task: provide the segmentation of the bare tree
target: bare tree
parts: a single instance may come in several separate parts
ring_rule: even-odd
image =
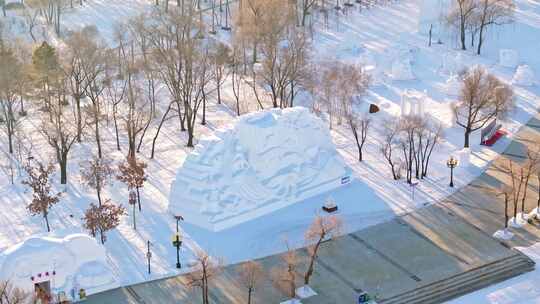
[[[27,207],[31,214],[32,215],[42,215],[45,220],[48,232],[51,232],[48,217],[49,213],[49,209],[54,205],[58,203],[60,199],[60,193],[51,193],[51,184],[49,179],[54,169],[52,163],[45,166],[40,162],[32,159],[35,164],[34,166],[30,160],[24,168],[27,175],[26,179],[22,181],[22,184],[27,186],[32,190],[33,194],[31,203]]]
[[[394,180],[399,180],[399,159],[397,162],[393,152],[398,144],[399,123],[392,121],[388,120],[388,121],[383,122],[383,139],[380,145],[380,150],[383,156],[389,165],[391,170],[392,176]]]
[[[85,95],[90,99],[91,103],[86,109],[89,114],[87,118],[89,124],[93,125],[95,139],[97,147],[97,152],[99,159],[103,156],[100,131],[100,124],[103,112],[103,104],[102,95],[105,89],[107,82],[106,75],[107,51],[104,43],[101,39],[98,31],[88,31],[87,39],[85,46],[85,50],[82,64],[82,70],[84,82],[83,86]]]
[[[446,17],[446,21],[448,26],[455,27],[459,30],[461,46],[462,50],[466,50],[466,32],[468,28],[470,28],[471,23],[474,22],[474,13],[476,9],[477,5],[476,0],[455,0]]]
[[[430,159],[433,151],[438,144],[443,140],[444,136],[442,125],[441,123],[437,123],[429,120],[425,120],[418,129],[416,134],[418,145],[417,151],[420,167],[420,177],[422,179],[428,175],[428,171]]]
[[[535,174],[537,174],[538,167],[540,166],[540,147],[538,150],[534,151],[528,148],[526,152],[527,156],[525,163],[523,164],[524,172],[524,185],[523,194],[521,200],[521,209],[522,217],[524,220],[525,214],[525,204],[527,197],[529,185],[530,178]]]
[[[507,24],[513,22],[513,17],[516,7],[513,0],[478,0],[477,8],[477,12],[475,15],[477,26],[478,37],[477,54],[480,55],[485,37],[485,33],[489,28],[490,26]]]
[[[143,210],[141,207],[140,196],[140,188],[144,186],[144,182],[148,179],[146,175],[145,170],[147,166],[143,161],[138,161],[134,158],[128,158],[125,162],[120,164],[118,168],[120,173],[117,177],[117,179],[127,185],[129,190],[135,190],[137,194],[137,199],[139,211]]]
[[[371,80],[370,76],[359,66],[353,65],[337,64],[338,69],[337,73],[336,92],[340,100],[340,112],[344,117],[355,138],[358,151],[358,157],[359,161],[363,161],[363,155],[362,150],[367,138],[368,131],[370,127],[371,119],[364,114],[358,113],[355,108],[361,104],[370,84]]]
[[[8,281],[0,281],[0,304],[27,304],[33,302],[32,296],[27,292],[22,289],[18,288]]]
[[[11,155],[13,152],[13,145],[14,137],[17,125],[16,108],[17,96],[19,92],[19,87],[18,85],[21,78],[25,77],[23,74],[23,66],[19,59],[15,54],[13,49],[0,41],[0,125],[2,125],[8,139],[8,150]]]
[[[222,43],[218,43],[214,48],[213,46],[211,53],[212,65],[214,69],[214,77],[217,96],[217,100],[218,104],[221,104],[221,88],[227,77],[228,76],[226,67],[231,61],[231,56],[229,47]]]
[[[104,158],[100,158],[94,157],[93,159],[81,163],[81,174],[82,182],[88,186],[96,190],[98,199],[98,205],[101,206],[102,202],[101,194],[102,188],[111,183],[111,178],[113,174],[112,163],[111,159]]]
[[[200,249],[195,251],[195,262],[196,260],[195,270],[186,275],[187,280],[185,284],[190,287],[195,287],[200,288],[201,292],[202,300],[203,304],[210,304],[209,295],[209,284],[212,279],[217,275],[221,267],[221,262],[213,259],[207,253]]]
[[[471,133],[482,128],[493,119],[498,118],[502,118],[510,112],[514,105],[513,91],[510,87],[494,76],[490,74],[482,67],[477,66],[470,69],[464,78],[459,101],[453,108],[457,124],[465,129],[464,136],[464,147],[470,147],[469,138]]]
[[[86,79],[85,70],[85,65],[89,64],[88,59],[94,56],[95,48],[93,41],[97,34],[97,28],[94,26],[88,26],[79,31],[71,32],[66,40],[67,50],[67,55],[63,58],[64,64],[64,72],[69,81],[70,92],[73,99],[76,110],[77,128],[77,141],[81,142],[82,129],[84,124],[82,112],[81,101],[85,96],[85,92],[90,84]]]
[[[68,169],[67,171],[69,153],[77,138],[77,129],[75,125],[76,119],[75,115],[65,108],[67,88],[66,87],[65,79],[61,77],[57,80],[56,88],[56,100],[49,105],[49,119],[45,118],[42,118],[42,126],[40,131],[45,137],[49,145],[54,148],[57,161],[60,168],[60,180],[61,184],[67,184],[68,178]]]
[[[121,216],[125,214],[125,209],[121,206],[117,206],[110,201],[110,199],[106,199],[100,206],[91,203],[89,208],[86,210],[85,215],[83,219],[85,228],[90,231],[91,235],[96,238],[97,233],[100,232],[100,240],[103,245],[106,240],[106,232],[115,228],[119,225]]]
[[[516,167],[514,162],[512,160],[508,160],[506,164],[503,165],[503,171],[510,175],[511,180],[511,184],[509,188],[508,192],[512,194],[511,198],[513,205],[513,219],[514,223],[517,223],[517,216],[519,203],[521,196],[522,192],[526,186],[524,183],[525,179],[525,168],[518,166]]]
[[[213,73],[207,44],[203,43],[202,34],[204,30],[201,23],[196,20],[192,6],[186,14],[177,10],[170,10],[168,14],[160,13],[155,17],[157,22],[148,29],[150,44],[153,48],[154,61],[157,65],[161,81],[165,84],[173,100],[177,104],[178,116],[182,132],[187,129],[188,133],[187,147],[194,147],[194,135],[197,115],[201,105],[205,99],[204,90],[213,79]]]
[[[308,246],[307,248],[309,256],[308,268],[304,276],[304,284],[308,286],[311,277],[314,271],[314,266],[317,259],[319,250],[323,241],[327,241],[337,236],[342,232],[343,223],[340,217],[334,215],[324,216],[317,215],[305,234],[305,239]]]
[[[281,265],[274,267],[271,272],[272,280],[276,288],[283,292],[287,296],[292,299],[296,299],[296,293],[297,281],[299,277],[298,267],[299,259],[295,251],[289,248],[286,252],[281,255]]]
[[[247,290],[248,291],[247,300],[247,304],[252,304],[252,296],[253,292],[257,289],[265,275],[264,270],[261,264],[255,261],[249,261],[240,265],[238,269],[238,273],[240,277],[240,281]]]

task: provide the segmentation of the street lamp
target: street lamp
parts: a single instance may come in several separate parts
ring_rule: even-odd
[[[456,159],[452,156],[450,156],[450,157],[447,161],[447,167],[450,168],[451,173],[450,182],[450,187],[454,187],[453,178],[453,172],[454,168],[458,165],[458,160]]]
[[[183,238],[179,231],[179,222],[180,220],[184,220],[182,216],[178,215],[173,216],[176,220],[176,233],[173,237],[173,239],[172,243],[175,248],[176,246],[177,256],[176,268],[179,269],[181,268],[180,257],[179,253],[182,242],[182,238]]]

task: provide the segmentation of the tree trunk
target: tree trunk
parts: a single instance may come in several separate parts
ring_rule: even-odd
[[[508,220],[509,222],[508,213],[508,196],[509,195],[505,194],[505,229],[508,229]]]
[[[253,290],[254,289],[250,287],[249,289],[248,287],[248,295],[247,304],[251,304],[251,299]]]
[[[138,203],[138,207],[139,211],[142,211],[140,198],[140,194],[139,189],[141,187],[136,187],[137,199]]]
[[[98,158],[102,159],[102,151],[100,138],[99,129],[99,115],[97,114],[95,114],[95,135],[98,151]]]
[[[136,206],[137,205],[133,204],[133,226],[134,230],[137,230],[136,225]]]
[[[155,135],[152,142],[151,155],[151,157],[149,158],[153,159],[154,157],[155,151],[155,147],[157,139],[160,133],[160,131],[170,111],[172,104],[172,102],[171,102],[168,107],[161,120],[159,124]]]
[[[98,203],[100,207],[102,205],[101,192],[99,185],[97,188],[96,186],[97,195],[98,199]]]
[[[48,218],[48,213],[46,210],[43,214],[44,218],[46,222],[47,232],[50,232],[51,231]]]
[[[67,184],[67,155],[62,155],[61,159],[59,161],[60,168],[61,174],[60,181],[61,179],[61,184],[63,185]]]
[[[464,135],[464,148],[469,148],[470,144],[470,136],[471,132],[470,128],[466,128]]]
[[[477,50],[477,55],[479,55],[481,54],[481,50],[483,43],[483,35],[484,27],[483,25],[480,27]]]
[[[78,95],[75,97],[76,108],[77,114],[77,142],[81,143],[82,126],[82,122],[81,105],[80,94],[76,94]]]

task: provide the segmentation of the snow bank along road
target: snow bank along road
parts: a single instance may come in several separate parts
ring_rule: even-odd
[[[528,247],[540,242],[539,223],[511,231],[516,235],[513,239],[501,242],[492,238],[492,234],[504,225],[504,204],[501,198],[496,196],[496,190],[502,184],[511,182],[509,176],[500,170],[501,164],[509,159],[522,162],[525,147],[537,146],[540,142],[540,113],[520,130],[501,157],[492,163],[485,173],[470,184],[439,203],[422,208],[388,221],[345,236],[323,245],[311,286],[319,295],[301,301],[305,303],[353,303],[360,288],[379,295],[382,299],[391,299],[417,289],[442,279],[473,273],[479,267],[492,267],[502,261],[518,260],[531,266],[522,270],[532,270],[532,263],[524,255],[511,248],[517,246]],[[199,303],[199,290],[189,290],[184,286],[185,278],[181,276],[117,289],[91,296],[87,303]],[[245,291],[238,282],[237,265],[230,265],[212,282],[211,295],[214,303],[241,303],[245,298]],[[255,292],[255,302],[260,303],[275,303],[286,298],[267,281]],[[514,295],[513,301],[511,292],[504,303],[521,303],[525,299],[536,296],[534,288],[529,295],[523,292]],[[275,255],[260,259],[261,263],[268,271],[279,262],[279,256]],[[479,288],[494,281],[484,277],[484,282],[479,278],[476,284],[469,282],[466,286]],[[527,211],[535,207],[535,197],[527,200]],[[443,298],[431,299],[432,303],[443,302]],[[516,275],[523,272],[517,269],[508,275]],[[305,250],[299,249],[299,255],[306,255]],[[501,303],[487,300],[483,303]]]

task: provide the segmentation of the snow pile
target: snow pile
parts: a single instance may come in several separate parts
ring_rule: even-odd
[[[172,184],[169,201],[169,211],[174,214],[180,214],[189,222],[207,229],[217,231],[228,228],[262,215],[267,214],[294,203],[336,188],[351,181],[351,170],[344,163],[333,144],[326,124],[306,108],[296,107],[282,110],[275,109],[242,116],[232,128],[217,130],[213,136],[202,140],[188,156]]]
[[[534,72],[530,66],[526,65],[520,65],[517,69],[513,77],[512,82],[514,84],[524,86],[533,86],[535,81],[535,77]]]
[[[499,53],[499,64],[504,67],[513,68],[517,66],[519,62],[519,55],[517,51],[512,49],[501,49]]]
[[[72,289],[78,291],[80,287],[87,291],[102,287],[108,287],[114,282],[114,278],[106,260],[106,253],[104,247],[100,245],[92,238],[84,234],[72,234],[63,238],[45,237],[32,237],[5,250],[0,256],[0,279],[8,280],[16,286],[29,291],[34,291],[34,284],[45,282],[49,281],[52,293],[64,292],[72,295]]]

